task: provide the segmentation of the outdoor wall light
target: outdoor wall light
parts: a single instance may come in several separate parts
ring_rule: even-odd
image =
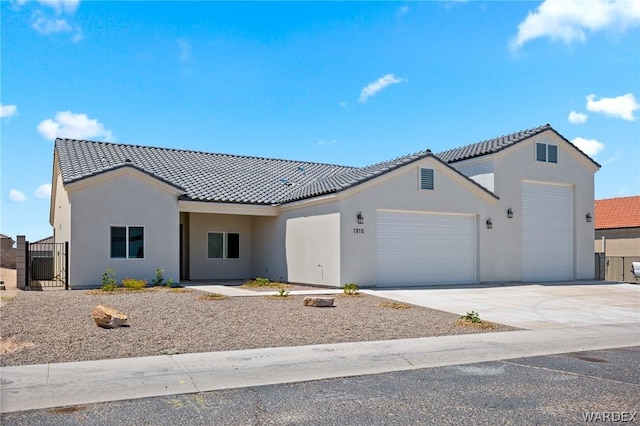
[[[513,218],[513,211],[511,207],[509,207],[507,211],[507,217],[509,218]]]
[[[357,223],[361,225],[364,224],[364,217],[362,213],[363,212],[358,212],[357,215]]]
[[[592,222],[592,217],[590,213],[587,213],[586,216],[586,222]]]
[[[487,229],[492,229],[493,226],[491,218],[488,218],[486,222]]]

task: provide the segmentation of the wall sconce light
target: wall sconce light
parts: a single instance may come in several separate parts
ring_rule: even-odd
[[[487,229],[492,229],[493,226],[491,218],[488,218],[486,222]]]
[[[513,219],[513,211],[511,207],[509,207],[507,211],[507,217],[511,219],[512,217]]]
[[[364,224],[364,217],[362,213],[363,212],[358,212],[357,215],[357,223],[361,225]]]
[[[587,213],[586,216],[586,222],[592,222],[592,217],[590,213]]]

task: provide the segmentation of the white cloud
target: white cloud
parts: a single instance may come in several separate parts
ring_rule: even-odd
[[[177,43],[179,51],[179,58],[181,62],[187,62],[191,59],[192,47],[191,43],[185,38],[179,38],[178,40],[177,38]]]
[[[14,116],[17,112],[17,106],[15,105],[6,105],[0,104],[0,117],[10,117]]]
[[[528,41],[542,37],[547,37],[553,40],[561,40],[567,44],[576,41],[586,41],[586,31],[593,32],[608,29],[622,31],[640,25],[640,2],[636,0],[546,0],[533,12],[529,12],[527,18],[518,25],[518,33],[511,42],[511,47],[517,49],[521,47]]]
[[[66,20],[62,19],[52,19],[40,16],[33,22],[32,26],[37,32],[43,35],[47,35],[55,33],[67,32],[72,31],[72,27],[68,24]]]
[[[397,84],[405,81],[405,79],[396,77],[392,74],[388,74],[375,81],[370,83],[365,87],[362,90],[360,94],[359,101],[361,103],[367,102],[368,98],[375,96],[379,91],[392,84]]]
[[[13,189],[12,188],[9,192],[9,199],[14,202],[23,202],[27,200],[26,196],[23,192]]]
[[[580,113],[575,111],[571,111],[568,117],[568,121],[574,124],[582,124],[586,122],[588,117],[588,115],[584,113]]]
[[[38,187],[34,194],[37,198],[44,199],[49,199],[51,195],[51,184],[49,183],[45,183],[47,184],[43,184]]]
[[[594,139],[588,139],[577,137],[570,142],[583,152],[591,157],[597,156],[596,155],[605,148],[605,145],[598,141]]]
[[[410,8],[408,7],[410,6],[405,5],[403,5],[398,9],[398,13],[401,15],[407,14]]]
[[[101,137],[108,141],[112,140],[112,132],[104,128],[104,125],[96,119],[91,119],[85,114],[76,114],[69,111],[57,112],[54,119],[47,119],[41,122],[37,127],[38,131],[47,139],[52,140],[59,137],[64,138],[83,139]]]
[[[78,6],[80,1],[78,0],[37,0],[37,2],[44,6],[50,7],[50,8],[54,9],[57,14],[66,13],[74,13]]]
[[[609,116],[616,117],[629,121],[633,121],[637,118],[634,115],[634,111],[638,110],[640,107],[635,97],[631,92],[627,94],[613,98],[602,98],[599,100],[595,100],[596,95],[592,94],[587,96],[587,110],[594,112],[599,112]]]
[[[333,140],[322,140],[317,142],[318,145],[332,145],[336,143],[337,142],[334,138]]]

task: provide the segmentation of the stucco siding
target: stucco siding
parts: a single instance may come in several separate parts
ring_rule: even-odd
[[[252,216],[214,214],[196,213],[190,213],[189,220],[189,256],[190,262],[189,267],[191,280],[218,279],[246,279],[252,276],[252,220]],[[240,250],[239,259],[217,259],[208,257],[208,233],[239,233]]]
[[[62,179],[60,174],[58,171],[55,180],[55,196],[52,205],[53,212],[52,213],[53,222],[52,223],[54,235],[54,242],[58,243],[71,242],[71,207],[68,193],[67,192],[62,183]]]
[[[595,252],[598,253],[605,252],[607,256],[640,256],[640,228],[628,228],[624,229],[615,229],[595,230]],[[602,245],[602,237],[605,236],[604,251]]]
[[[288,268],[288,278],[291,282],[338,286],[340,285],[340,212],[331,214],[317,215],[291,218],[286,220],[286,256]]]
[[[146,181],[140,178],[134,173],[122,173],[109,179],[104,179],[94,184],[73,190],[69,194],[71,209],[71,227],[73,234],[73,240],[70,247],[70,285],[74,288],[100,287],[102,273],[109,267],[115,271],[118,281],[126,277],[151,280],[158,268],[165,269],[165,278],[172,278],[177,282],[179,278],[179,219],[177,199],[176,195]],[[110,250],[111,226],[144,226],[144,259],[112,259]],[[59,242],[60,234],[56,231],[56,238]]]

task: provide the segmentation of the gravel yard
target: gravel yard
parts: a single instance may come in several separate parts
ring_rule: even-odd
[[[201,291],[174,292],[166,288],[136,291],[94,294],[83,291],[18,292],[13,300],[6,300],[0,311],[0,366],[64,362],[181,353],[202,352],[359,341],[383,340],[510,330],[514,328],[499,325],[494,329],[483,329],[456,325],[457,315],[416,306],[406,309],[394,309],[393,305],[379,306],[387,300],[371,296],[336,296],[333,308],[303,307],[301,295],[275,299],[268,296],[238,297],[221,300],[200,300]],[[103,329],[96,326],[90,313],[99,303],[124,311],[129,317],[130,328]]]

